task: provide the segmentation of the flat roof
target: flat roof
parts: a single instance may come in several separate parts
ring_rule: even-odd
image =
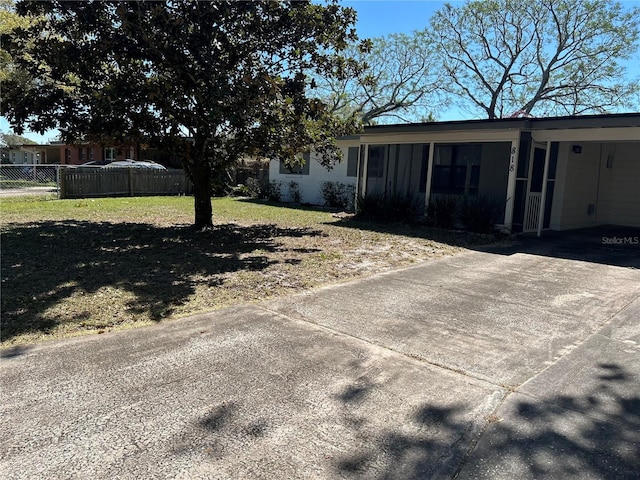
[[[594,128],[640,127],[640,113],[622,113],[620,114],[608,114],[554,117],[535,118],[531,117],[521,118],[482,119],[416,123],[377,125],[364,127],[363,135],[389,133],[405,133],[438,132],[456,130],[492,130],[503,129],[536,130]]]

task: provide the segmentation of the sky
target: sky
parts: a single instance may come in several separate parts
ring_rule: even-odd
[[[356,30],[360,38],[367,38],[383,36],[393,33],[408,33],[426,28],[433,13],[443,7],[445,3],[450,3],[455,6],[463,4],[463,0],[452,0],[448,2],[432,0],[342,0],[341,5],[354,8],[358,14],[356,25]],[[45,143],[57,136],[57,131],[51,131],[41,135],[31,132],[25,133],[25,136],[40,143]],[[454,110],[436,113],[439,120],[463,119],[469,116]],[[0,132],[6,132],[11,128],[4,117],[0,117]],[[623,0],[624,4],[630,6],[640,6],[640,0]],[[631,65],[636,77],[640,77],[640,61],[638,65]]]
[[[393,33],[410,33],[416,30],[423,30],[428,26],[431,15],[442,7],[446,2],[455,6],[462,5],[463,1],[450,0],[449,2],[430,0],[343,0],[339,4],[356,9],[358,16],[356,27],[356,31],[361,38],[377,37]]]

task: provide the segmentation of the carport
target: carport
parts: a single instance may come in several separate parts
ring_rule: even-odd
[[[536,232],[539,237],[543,230],[562,230],[586,228],[601,225],[615,225],[629,227],[640,227],[640,115],[636,114],[560,118],[554,119],[530,119],[528,129],[523,129],[520,136],[518,161],[515,168],[510,171],[511,180],[506,199],[514,198],[513,216],[504,220],[506,225],[511,224],[513,232]]]

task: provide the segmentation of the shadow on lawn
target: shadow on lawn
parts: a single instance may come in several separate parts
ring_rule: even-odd
[[[508,256],[518,253],[581,261],[616,266],[640,268],[640,228],[605,225],[580,229],[561,231],[545,231],[540,238],[532,234],[521,234],[514,237],[476,233],[457,230],[447,230],[418,225],[370,221],[356,217],[347,217],[337,222],[331,222],[335,226],[372,231],[380,233],[398,234],[467,248],[484,252]]]
[[[497,474],[503,478],[637,478],[637,463],[640,444],[640,398],[633,388],[638,377],[617,364],[601,363],[593,386],[579,395],[571,396],[558,394],[544,400],[519,396],[508,399],[499,412],[504,420],[492,416],[486,419],[488,426],[477,447],[468,454],[475,432],[469,418],[465,414],[478,406],[459,403],[438,406],[426,404],[410,414],[401,425],[373,433],[367,422],[357,427],[369,441],[363,443],[364,448],[338,459],[335,472],[342,477],[388,479],[462,478],[489,478]],[[348,393],[342,400],[346,405],[354,401]],[[366,392],[358,395],[359,401],[366,401]],[[407,425],[412,425],[414,433],[408,433]]]
[[[211,286],[222,285],[226,273],[262,270],[276,262],[267,255],[278,250],[278,238],[320,235],[317,231],[309,229],[285,229],[272,225],[239,226],[234,224],[217,225],[211,232],[198,232],[189,227],[161,227],[136,223],[96,223],[85,221],[51,221],[5,228],[2,238],[2,342],[27,332],[48,332],[58,324],[57,319],[46,314],[47,310],[75,293],[91,294],[106,286],[116,287],[133,293],[135,299],[127,305],[129,312],[146,313],[155,321],[169,315],[194,292],[197,283],[206,282]],[[74,320],[80,322],[88,318],[88,312],[78,312]]]
[[[472,248],[473,246],[490,244],[500,240],[495,235],[489,234],[482,234],[458,230],[447,230],[429,227],[424,225],[393,222],[385,222],[365,219],[354,216],[342,218],[336,222],[329,223],[335,226],[354,229],[370,231],[380,233],[402,235],[457,246]]]

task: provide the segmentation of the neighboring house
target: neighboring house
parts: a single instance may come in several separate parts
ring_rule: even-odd
[[[42,154],[41,153],[43,146],[32,144],[8,145],[6,144],[0,147],[2,163],[13,164],[37,164],[41,163]]]
[[[291,201],[290,186],[292,182],[296,183],[299,190],[301,203],[306,203],[323,206],[322,187],[323,182],[338,182],[355,189],[360,142],[358,136],[338,138],[337,143],[341,150],[343,160],[335,164],[329,169],[320,163],[315,152],[302,155],[305,162],[303,166],[292,171],[288,169],[277,160],[271,160],[269,167],[269,181],[281,182],[282,201]]]
[[[55,141],[50,143],[50,149],[58,149],[58,163],[66,165],[77,165],[93,161],[100,162],[107,161],[107,162],[126,159],[139,160],[138,149],[133,145],[123,147],[103,146],[87,143],[82,143],[75,145],[68,145],[61,141]]]
[[[158,163],[170,168],[181,168],[181,160],[176,156],[168,152],[155,148],[144,147],[137,145],[130,145],[117,147],[113,146],[103,146],[87,143],[89,142],[72,145],[66,144],[61,141],[52,141],[46,148],[46,156],[47,160],[42,163],[57,163],[65,165],[78,165],[90,162],[106,162],[119,161],[127,159],[139,161],[152,161]]]
[[[544,118],[525,118],[440,122],[366,127],[357,140],[350,136],[348,147],[343,145],[344,161],[329,172],[311,157],[305,170],[297,174],[285,174],[277,162],[272,162],[270,179],[295,181],[300,184],[304,200],[310,203],[323,204],[318,195],[322,182],[327,180],[356,184],[357,195],[412,195],[424,201],[425,206],[435,197],[443,195],[492,197],[503,205],[502,228],[514,232],[540,232],[545,229],[561,230],[608,224],[640,227],[640,113]],[[357,159],[356,178],[346,173],[353,174],[353,164],[346,159]],[[348,151],[359,146],[359,152]]]

